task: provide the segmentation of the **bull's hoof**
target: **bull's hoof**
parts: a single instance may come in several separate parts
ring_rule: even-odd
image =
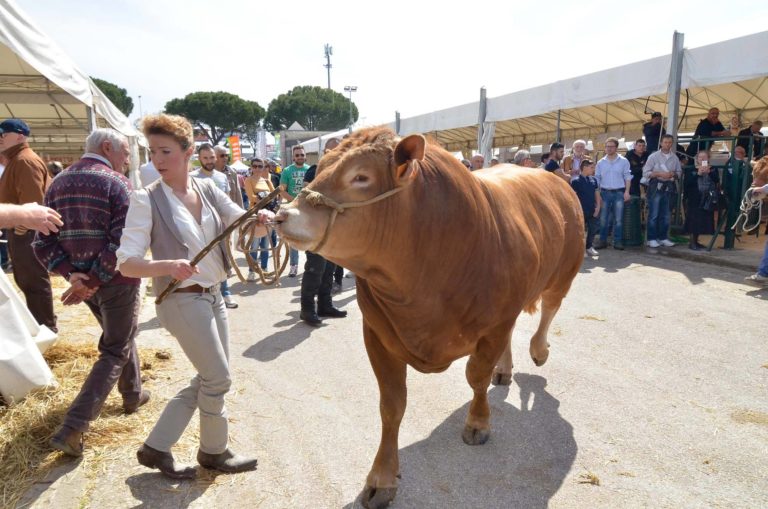
[[[498,373],[494,373],[490,382],[494,385],[511,385],[512,378],[512,374]]]
[[[539,351],[535,351],[532,347],[529,352],[534,363],[538,367],[543,366],[546,362],[548,358],[549,354],[549,345],[546,346],[548,347]]]
[[[366,485],[361,495],[360,499],[363,506],[367,509],[377,509],[387,507],[395,497],[397,492],[397,487],[382,488],[378,488]]]
[[[488,440],[490,436],[490,429],[480,429],[471,427],[466,425],[462,433],[462,438],[465,443],[469,445],[480,445],[485,444]]]

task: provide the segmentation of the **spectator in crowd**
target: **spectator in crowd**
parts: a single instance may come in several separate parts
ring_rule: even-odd
[[[549,162],[550,158],[550,154],[548,152],[541,155],[540,166],[542,169],[546,168],[546,167]]]
[[[710,235],[714,233],[714,214],[717,207],[717,186],[719,182],[719,173],[709,165],[710,155],[709,150],[701,150],[696,155],[694,161],[694,168],[686,170],[684,181],[686,206],[685,231],[690,234],[689,249],[698,250],[705,248],[698,241],[700,235]]]
[[[766,242],[764,253],[759,263],[757,272],[745,278],[745,282],[759,286],[768,286],[768,242]],[[760,187],[753,187],[750,189],[752,198],[756,200],[764,199],[768,194],[768,183]],[[764,158],[756,163],[753,174],[757,175],[765,173],[768,166],[768,159]]]
[[[292,148],[292,153],[293,163],[284,169],[281,174],[280,179],[281,196],[288,202],[293,201],[302,189],[304,185],[304,176],[309,167],[305,162],[306,161],[305,148],[301,145],[297,145]],[[290,264],[289,277],[296,277],[298,272],[299,250],[290,247]]]
[[[44,199],[44,195],[51,181],[47,167],[40,157],[28,146],[27,138],[31,132],[27,124],[19,119],[11,118],[0,123],[0,149],[4,154],[8,161],[0,182],[0,202],[21,205],[32,202],[42,204]],[[13,272],[15,281],[25,297],[27,307],[37,322],[57,333],[51,285],[48,272],[35,256],[32,248],[35,232],[22,227],[16,227],[8,239],[8,249],[14,268]]]
[[[562,165],[564,173],[569,176],[572,180],[578,177],[580,173],[581,161],[587,156],[585,155],[586,149],[586,142],[580,139],[573,142],[572,147],[572,153],[565,157]]]
[[[630,195],[635,196],[641,196],[641,182],[643,175],[643,169],[649,156],[649,155],[646,151],[646,142],[642,138],[635,141],[632,151],[627,152],[626,158],[630,165],[630,170],[632,177],[630,188]]]
[[[564,154],[564,147],[561,143],[555,142],[550,146],[549,157],[548,161],[544,168],[545,170],[558,176],[570,184],[570,176],[566,175],[559,163],[563,158]]]
[[[341,310],[333,306],[331,295],[334,273],[337,266],[320,255],[306,250],[306,260],[301,285],[301,304],[300,319],[312,327],[319,327],[322,323],[321,317],[338,318],[347,317],[347,311]],[[316,165],[312,165],[304,175],[305,185],[311,183],[315,177]],[[317,307],[315,300],[317,298]]]
[[[762,120],[756,120],[748,127],[738,132],[737,146],[742,147],[745,151],[751,155],[758,156],[763,153],[763,146],[765,142],[765,139],[761,132],[763,124]],[[752,146],[751,154],[749,151],[750,146],[750,142]]]
[[[57,161],[52,161],[47,164],[48,173],[51,179],[55,178],[58,174],[62,172],[64,168],[61,162]]]
[[[274,190],[271,179],[269,177],[268,165],[260,158],[254,158],[251,162],[251,174],[245,181],[244,188],[248,196],[248,201],[254,205]],[[262,271],[266,271],[268,266],[269,252],[270,245],[268,235],[253,239],[250,255],[255,263],[260,263]],[[277,212],[278,200],[273,201],[264,208],[273,212]],[[247,280],[250,282],[256,281],[256,273],[250,269]],[[276,237],[273,229],[272,236],[273,245],[276,245]]]
[[[594,237],[597,231],[597,219],[600,213],[601,205],[601,201],[598,182],[594,176],[594,163],[588,159],[582,159],[580,162],[580,174],[571,180],[571,186],[576,193],[583,211],[586,237],[585,252],[585,257],[592,256],[596,256],[600,253],[594,249],[593,244]]]
[[[711,108],[708,112],[707,117],[701,120],[697,126],[693,136],[693,140],[701,138],[711,138],[716,137],[729,136],[730,133],[719,120],[719,108]],[[690,157],[696,157],[699,152],[703,150],[708,150],[714,141],[691,141],[687,152]]]
[[[333,276],[332,294],[337,294],[341,293],[342,289],[342,284],[344,272],[344,268],[340,265],[336,265]],[[342,141],[338,138],[331,138],[326,141],[324,149],[323,154],[325,154],[336,148]]]
[[[201,167],[191,172],[190,175],[195,178],[212,180],[218,189],[230,196],[230,191],[229,180],[224,172],[216,171],[217,158],[217,154],[213,146],[209,143],[204,143],[199,146],[197,151],[199,160]],[[232,309],[238,308],[239,304],[232,298],[226,277],[220,284],[221,294],[227,308]]]
[[[647,151],[649,155],[658,150],[659,150],[661,137],[666,134],[666,131],[662,124],[663,118],[661,112],[654,112],[651,117],[651,121],[644,124],[643,127],[643,132],[645,139]]]
[[[614,223],[613,230],[613,241],[614,249],[623,250],[623,213],[624,203],[630,199],[629,191],[631,180],[631,175],[629,163],[626,158],[617,153],[619,143],[618,139],[611,137],[605,141],[605,155],[596,165],[596,177],[600,187],[600,193],[602,204],[600,220],[600,240],[597,249],[606,248],[609,228],[612,222]]]
[[[491,160],[489,167],[493,167],[499,164],[499,160],[497,157],[493,157]]]
[[[228,448],[229,420],[225,407],[225,397],[232,385],[227,311],[219,290],[221,281],[226,278],[228,263],[224,245],[219,244],[194,267],[188,261],[203,250],[208,242],[244,213],[211,179],[191,178],[188,169],[194,146],[192,125],[185,118],[173,115],[159,114],[143,118],[143,131],[148,140],[154,162],[162,178],[144,189],[133,192],[117,256],[119,272],[128,277],[154,277],[153,289],[158,296],[174,278],[182,283],[155,308],[159,321],[178,342],[197,373],[187,386],[170,399],[154,427],[137,453],[139,463],[149,468],[158,469],[166,476],[176,479],[195,478],[195,469],[176,464],[171,450],[180,438],[197,409],[200,417],[199,445],[197,460],[201,466],[227,473],[241,472],[256,469],[257,460],[236,455]],[[269,211],[260,211],[257,217],[261,224],[273,217]],[[144,258],[149,249],[152,254],[152,261]],[[205,152],[213,152],[209,146]]]
[[[150,399],[150,393],[142,389],[139,357],[134,339],[138,331],[138,318],[140,307],[139,291],[140,279],[122,276],[116,267],[116,250],[121,238],[129,203],[130,184],[124,174],[130,154],[127,139],[113,129],[96,129],[86,139],[84,156],[53,181],[45,196],[45,204],[61,214],[64,223],[59,232],[38,233],[33,245],[35,254],[48,270],[64,277],[71,285],[61,298],[66,306],[85,302],[103,330],[98,345],[99,355],[77,396],[67,411],[62,424],[50,440],[50,446],[74,457],[82,456],[84,434],[88,431],[90,422],[96,419],[113,387],[117,385],[123,401],[123,411],[128,414],[135,412]]]
[[[280,175],[277,171],[277,163],[271,159],[267,159],[266,162],[269,168],[270,179],[272,182],[274,188],[278,188],[280,185]]]
[[[242,194],[239,183],[237,171],[229,165],[229,153],[228,148],[218,145],[214,147],[215,155],[216,153],[215,165],[214,163],[215,170],[225,175],[227,179],[228,186],[228,195],[233,202],[242,208],[243,207],[242,198]]]
[[[473,171],[482,169],[484,166],[485,162],[484,158],[482,154],[475,154],[471,159],[471,165],[470,170]]]
[[[467,169],[471,169],[471,163],[470,161],[466,159],[462,159],[461,162]]]
[[[139,177],[142,187],[146,187],[150,184],[161,177],[159,173],[152,162],[151,156],[147,163],[140,166],[139,171]]]
[[[672,135],[662,135],[661,150],[655,152],[649,156],[643,168],[643,175],[648,183],[647,198],[649,209],[647,227],[647,245],[652,248],[665,247],[673,247],[674,243],[667,238],[670,224],[671,207],[671,198],[677,193],[676,181],[682,174],[682,168],[678,159],[672,151],[674,139]]]
[[[10,267],[7,244],[7,240],[10,234],[10,230],[4,229],[3,224],[0,224],[0,269],[6,272],[10,272]],[[4,154],[0,151],[0,178],[1,180],[6,165],[8,161]],[[14,223],[11,225],[15,226],[21,223]],[[6,209],[6,213],[10,213],[10,211]]]
[[[528,150],[521,149],[516,152],[513,158],[513,164],[520,166],[532,168],[535,167],[535,163],[534,163]]]

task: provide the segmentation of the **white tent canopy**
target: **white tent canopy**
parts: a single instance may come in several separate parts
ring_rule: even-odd
[[[301,144],[304,148],[306,153],[319,153],[320,149],[325,147],[325,143],[330,139],[335,138],[341,138],[350,132],[348,128],[345,128],[338,131],[327,134],[301,142]]]
[[[55,156],[66,154],[77,156],[82,152],[86,135],[96,126],[111,127],[132,139],[134,149],[141,135],[84,72],[80,70],[70,58],[18,8],[12,0],[0,0],[0,118],[22,118],[31,128],[30,145],[43,156]]]
[[[672,57],[667,55],[487,99],[485,121],[495,123],[493,146],[529,145],[554,141],[557,128],[559,111],[561,139],[604,139],[610,135],[638,137],[642,134],[642,124],[648,121],[651,111],[667,112],[667,95]],[[731,115],[740,115],[743,124],[764,115],[768,107],[768,31],[684,51],[680,102],[681,130],[691,132],[710,107],[719,107],[725,124]],[[399,134],[430,133],[450,151],[477,148],[480,101],[400,120]]]

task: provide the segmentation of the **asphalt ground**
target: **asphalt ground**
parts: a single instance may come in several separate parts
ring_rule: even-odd
[[[528,345],[539,316],[520,316],[513,338],[514,376],[511,387],[491,387],[492,433],[487,445],[470,447],[460,437],[472,392],[464,377],[465,360],[456,361],[445,373],[426,375],[408,369],[409,402],[400,432],[401,483],[392,508],[465,508],[768,507],[768,351],[765,329],[768,293],[742,284],[743,271],[633,250],[607,251],[585,263],[551,328],[549,361],[538,369],[528,356]],[[377,449],[380,431],[377,386],[364,349],[353,279],[344,279],[345,290],[333,300],[350,314],[314,330],[299,321],[299,278],[284,278],[280,288],[230,282],[241,307],[230,312],[233,391],[228,399],[232,449],[259,457],[258,471],[230,476],[208,474],[195,481],[173,482],[135,463],[136,443],[128,443],[100,460],[87,454],[84,461],[59,469],[33,490],[25,503],[35,507],[156,507],[358,508],[356,501]],[[145,411],[157,412],[194,372],[171,337],[159,327],[151,304],[144,307],[139,345],[168,347],[174,355],[174,368],[153,385],[156,402]],[[196,422],[189,429],[177,454],[182,461],[194,462]]]

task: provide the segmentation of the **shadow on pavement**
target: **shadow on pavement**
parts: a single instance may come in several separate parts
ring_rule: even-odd
[[[156,316],[146,321],[139,324],[138,329],[139,332],[149,330],[162,328],[158,318]]]
[[[191,481],[181,481],[169,479],[159,472],[146,472],[128,477],[125,482],[129,486],[132,496],[137,500],[141,501],[140,505],[133,506],[134,509],[142,508],[173,507],[185,508],[204,494],[207,489],[215,482],[215,475],[198,468],[198,479]]]
[[[519,388],[522,404],[520,410],[505,401],[510,388],[500,386],[492,388],[489,393],[492,419],[492,429],[490,441],[481,446],[468,446],[463,443],[461,434],[470,403],[465,404],[438,426],[428,438],[400,450],[400,464],[402,476],[397,495],[390,508],[428,508],[463,507],[544,509],[548,507],[550,498],[558,491],[572,468],[577,452],[572,426],[558,414],[559,401],[546,391],[546,379],[540,376],[518,373],[513,377]],[[345,509],[361,507],[359,498],[347,505]]]
[[[309,337],[314,328],[302,322],[299,322],[289,329],[279,331],[250,346],[243,353],[243,357],[250,358],[263,362],[268,362],[276,359],[284,353],[296,347]],[[298,310],[294,313],[298,315]]]

